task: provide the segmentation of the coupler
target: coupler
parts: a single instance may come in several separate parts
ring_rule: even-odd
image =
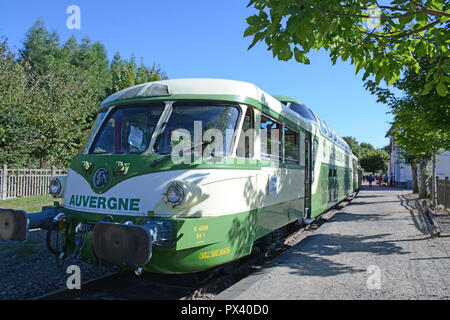
[[[59,208],[49,207],[44,207],[42,212],[34,213],[26,213],[25,211],[9,209],[0,209],[0,238],[7,240],[20,241],[26,240],[29,230],[38,228],[47,230],[52,229],[56,222],[55,218],[60,212]]]

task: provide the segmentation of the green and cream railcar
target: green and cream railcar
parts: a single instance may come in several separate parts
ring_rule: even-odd
[[[52,182],[51,189],[55,196],[64,198],[63,205],[44,208],[41,213],[31,214],[9,210],[0,210],[0,237],[13,240],[24,240],[29,229],[39,227],[62,233],[64,239],[62,248],[51,248],[61,260],[70,257],[86,260],[92,263],[111,263],[126,269],[141,269],[152,272],[169,273],[196,272],[229,262],[249,254],[256,240],[294,221],[315,217],[355,190],[355,158],[348,147],[335,134],[328,137],[321,128],[322,121],[315,115],[316,122],[303,117],[289,107],[296,100],[278,100],[251,84],[237,81],[212,79],[181,79],[146,83],[123,90],[107,98],[101,105],[96,123],[84,150],[71,161],[67,177],[59,177]]]
[[[286,96],[274,96],[292,110],[296,112],[303,118],[309,120],[312,126],[312,154],[311,191],[312,195],[311,200],[311,217],[315,217],[352,194],[356,190],[360,188],[359,181],[360,179],[358,173],[360,170],[357,164],[357,159],[353,154],[347,143],[323,120],[305,105],[297,100]]]

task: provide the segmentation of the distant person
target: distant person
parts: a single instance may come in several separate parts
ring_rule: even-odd
[[[384,175],[384,180],[385,186],[389,186],[388,185],[389,180],[387,174]]]
[[[374,177],[371,173],[367,178],[367,179],[369,183],[369,187],[372,187],[372,183],[374,179]]]
[[[390,176],[390,186],[393,187],[394,187],[394,177],[392,173]]]

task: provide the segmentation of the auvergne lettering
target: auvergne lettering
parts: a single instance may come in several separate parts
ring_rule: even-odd
[[[108,209],[115,210],[117,209],[117,199],[113,197],[109,199],[107,203],[108,207]]]
[[[119,205],[118,210],[128,210],[128,205],[129,199],[125,199],[119,198]]]
[[[92,196],[76,195],[72,195],[69,202],[69,206],[96,209],[112,210],[135,211],[140,211],[140,199],[134,198],[119,198],[111,197],[111,198]]]

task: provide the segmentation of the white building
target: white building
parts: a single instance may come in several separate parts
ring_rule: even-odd
[[[445,179],[445,177],[450,177],[450,151],[445,151],[445,152],[437,156],[436,163],[436,176],[440,179]]]
[[[412,189],[412,173],[410,165],[406,164],[399,154],[400,150],[398,146],[396,145],[392,136],[390,138],[390,148],[391,146],[390,160],[388,164],[388,171],[389,177],[393,176],[394,182],[394,186]],[[436,176],[440,179],[445,179],[445,177],[450,177],[450,151],[446,151],[436,156]],[[431,172],[432,165],[431,161],[427,165],[427,171],[430,170]],[[420,168],[418,168],[418,174],[420,174]]]
[[[398,147],[394,142],[393,138],[391,135],[390,152],[390,160],[388,164],[388,175],[393,178],[394,182],[394,186],[412,189],[412,173],[411,166],[405,163],[401,156],[399,154],[400,149]]]

